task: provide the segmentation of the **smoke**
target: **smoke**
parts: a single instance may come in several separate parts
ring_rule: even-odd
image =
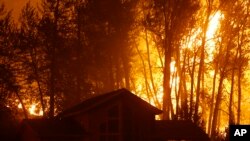
[[[18,20],[21,10],[25,5],[28,1],[30,1],[33,6],[36,6],[40,0],[5,0],[0,0],[0,3],[4,3],[6,10],[12,10],[12,15],[15,21],[19,21]]]

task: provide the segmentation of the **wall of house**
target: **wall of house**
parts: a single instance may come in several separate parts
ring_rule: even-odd
[[[89,132],[90,131],[89,127],[90,129],[89,125],[89,121],[90,117],[89,119],[89,114],[85,113],[78,115],[74,117],[73,117],[75,121],[77,121],[85,131]]]
[[[155,119],[154,114],[143,107],[139,107],[136,103],[132,103],[129,101],[117,99],[101,105],[97,108],[95,108],[90,111],[83,114],[79,115],[75,118],[84,128],[89,134],[88,141],[148,141],[149,137],[153,130],[154,126],[154,121]]]
[[[150,140],[150,135],[153,131],[154,125],[154,114],[146,110],[139,107],[134,106],[136,105],[132,105],[124,104],[127,106],[123,107],[127,110],[124,110],[123,114],[124,120],[124,137],[125,141],[146,141]]]
[[[97,108],[92,109],[92,110],[82,114],[75,117],[73,118],[78,122],[79,122],[86,131],[88,133],[90,133],[88,139],[86,140],[93,141],[103,141],[101,140],[109,141],[113,141],[111,140],[117,141],[121,141],[122,136],[122,131],[121,112],[121,105],[120,101],[114,101],[102,105]]]
[[[28,126],[24,126],[22,129],[20,136],[20,141],[40,141],[40,140],[37,134],[33,131],[31,127],[27,125]]]
[[[91,112],[90,113],[91,117],[90,118],[90,128],[92,132],[95,135],[92,137],[92,141],[121,141],[122,129],[122,124],[121,119],[122,121],[121,114],[121,105],[120,101],[114,101],[107,104],[106,104],[97,109],[96,109]]]

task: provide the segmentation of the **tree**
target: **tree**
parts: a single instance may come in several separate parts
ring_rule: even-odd
[[[196,100],[194,112],[194,121],[197,122],[198,122],[198,110],[200,103],[199,105],[200,99],[200,94],[203,93],[204,93],[204,67],[205,53],[205,49],[207,37],[206,36],[210,19],[211,14],[213,9],[213,0],[209,0],[207,1],[206,2],[207,6],[206,9],[206,13],[204,21],[204,24],[202,26],[202,42],[200,50],[200,58],[198,74],[197,83],[196,96]]]
[[[1,75],[0,80],[0,89],[1,93],[0,98],[0,104],[2,105],[6,105],[7,103],[7,98],[9,98],[12,94],[16,95],[16,96],[20,103],[21,103],[25,119],[26,118],[28,118],[26,109],[22,99],[19,93],[19,87],[17,84],[17,82],[13,66],[13,62],[12,58],[14,58],[14,52],[15,52],[13,47],[15,36],[14,31],[14,27],[13,22],[11,18],[11,12],[6,12],[4,7],[1,3],[0,8],[0,71]]]
[[[72,25],[72,16],[73,18],[72,11],[73,13],[72,6],[73,6],[72,1],[62,0],[57,0],[53,1],[49,0],[44,0],[40,9],[41,15],[42,13],[42,18],[39,23],[38,31],[40,36],[41,44],[46,54],[45,55],[47,66],[47,79],[48,77],[47,86],[48,94],[50,98],[49,103],[50,106],[48,116],[53,117],[55,113],[55,102],[57,106],[62,104],[58,104],[63,100],[63,96],[65,91],[64,86],[68,87],[67,86],[66,76],[70,74],[66,72],[66,71],[69,66],[72,59],[70,55],[70,48],[72,42],[68,42],[72,39],[74,25]],[[54,98],[57,97],[57,99]]]
[[[88,31],[85,33],[89,43],[89,47],[91,48],[92,59],[91,66],[96,71],[91,77],[93,78],[96,89],[102,92],[123,87],[130,88],[130,57],[131,51],[129,43],[129,32],[132,26],[133,20],[133,8],[136,2],[137,1],[129,1],[111,0],[105,1],[91,0],[93,1],[88,1],[87,6],[88,16],[89,16],[87,25],[89,25]]]
[[[43,56],[46,52],[43,52],[39,43],[38,29],[37,29],[39,21],[38,14],[34,7],[31,6],[30,2],[28,2],[24,8],[23,7],[22,12],[20,16],[20,24],[21,24],[19,32],[19,38],[18,47],[21,51],[20,58],[22,58],[23,62],[24,69],[26,70],[28,77],[26,86],[27,85],[32,85],[34,82],[37,86],[37,90],[32,91],[38,94],[38,98],[41,104],[42,111],[44,116],[46,112],[45,109],[45,104],[46,102],[44,98],[44,94],[46,90],[44,85],[44,78],[40,77],[45,75],[42,68],[45,63],[45,59],[44,61]]]
[[[218,57],[216,54],[215,62],[216,60],[220,78],[218,88],[218,92],[216,96],[215,106],[214,108],[212,125],[211,132],[211,136],[214,137],[218,128],[219,114],[223,96],[225,92],[223,87],[225,79],[231,79],[231,89],[229,99],[228,113],[229,119],[229,124],[235,123],[234,118],[233,112],[234,102],[234,90],[235,84],[234,80],[236,75],[239,76],[240,74],[240,78],[238,77],[238,87],[236,87],[240,93],[238,93],[238,104],[242,102],[241,101],[241,88],[239,85],[241,85],[242,73],[242,69],[246,66],[248,61],[245,55],[246,50],[243,51],[242,49],[248,42],[245,37],[246,37],[245,30],[246,30],[245,26],[247,25],[248,9],[249,5],[248,3],[240,2],[232,0],[233,1],[227,2],[221,1],[223,13],[224,15],[220,32],[220,37]],[[239,109],[240,105],[238,105]],[[211,140],[215,140],[214,138]]]
[[[160,1],[152,1],[151,7],[152,9],[147,16],[148,20],[148,24],[152,27],[149,29],[161,38],[163,37],[162,42],[163,42],[162,47],[164,51],[164,61],[163,72],[164,76],[163,81],[163,92],[164,90],[163,99],[163,119],[169,119],[174,117],[174,114],[171,95],[172,88],[171,87],[171,67],[170,65],[172,61],[177,60],[178,54],[178,47],[182,38],[188,30],[191,25],[191,21],[195,12],[197,11],[198,7],[198,1],[173,1],[164,0]]]

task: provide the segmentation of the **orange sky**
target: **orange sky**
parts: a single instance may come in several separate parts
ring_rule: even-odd
[[[15,19],[16,20],[17,20],[20,12],[22,8],[29,0],[0,0],[0,3],[4,3],[6,7],[6,9],[11,10],[12,8],[13,12],[13,16]],[[32,4],[33,5],[35,6],[39,0],[30,0]]]

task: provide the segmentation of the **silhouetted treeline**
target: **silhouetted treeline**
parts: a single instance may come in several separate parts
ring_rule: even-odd
[[[30,96],[39,101],[44,112],[48,116],[52,117],[54,115],[55,105],[58,110],[63,107],[75,104],[89,95],[112,90],[123,87],[129,88],[130,70],[130,56],[132,53],[129,44],[130,40],[128,36],[133,23],[134,16],[133,9],[137,1],[119,1],[115,0],[101,1],[96,0],[86,1],[78,1],[56,0],[54,1],[44,0],[39,7],[34,7],[29,3],[23,8],[19,18],[19,24],[14,24],[11,18],[11,13],[3,13],[7,10],[1,7],[1,23],[1,56],[1,73],[7,73],[6,77],[10,77],[2,82],[4,90],[9,91],[13,91],[12,85],[17,84],[20,90],[26,87],[30,87],[21,94],[23,99]],[[18,80],[7,82],[13,78],[18,78]]]

